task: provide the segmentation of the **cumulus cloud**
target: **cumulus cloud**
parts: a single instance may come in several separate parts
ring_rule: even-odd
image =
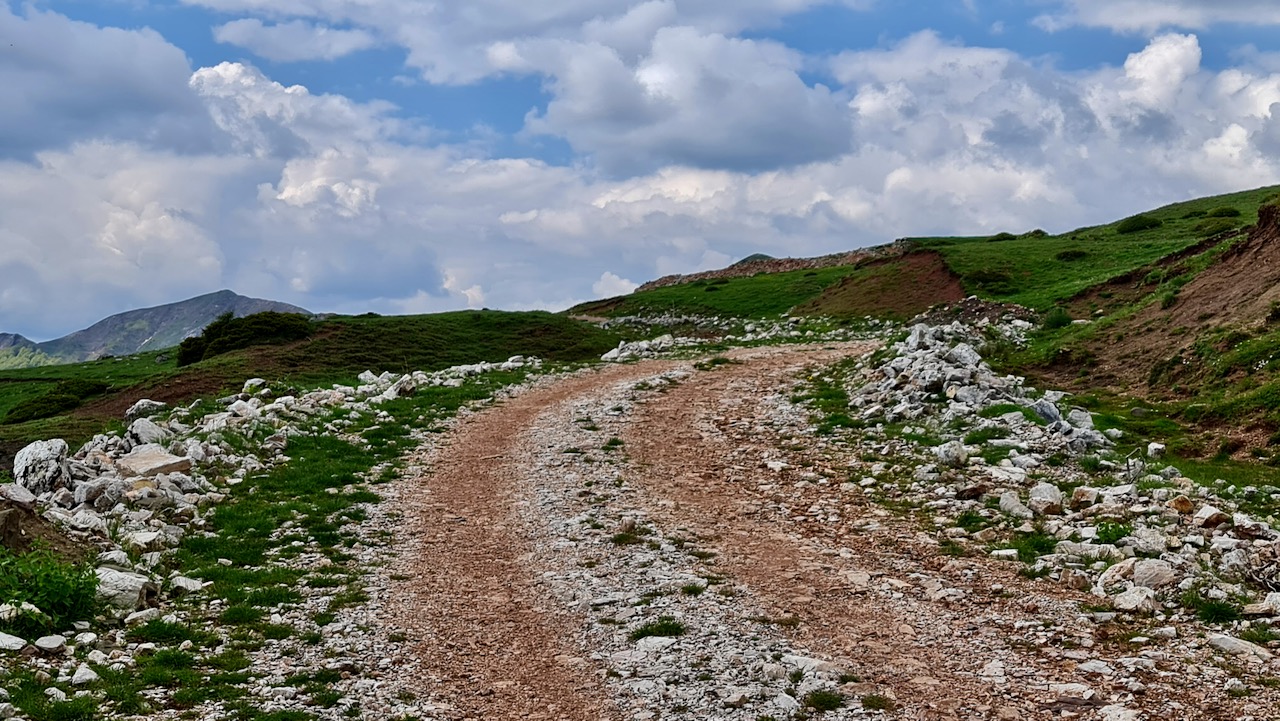
[[[27,6],[21,14],[15,14],[7,3],[0,3],[0,34],[7,46],[0,56],[0,150],[0,157],[31,159],[40,150],[90,139],[118,139],[192,151],[206,148],[211,129],[203,105],[185,86],[191,71],[183,52],[151,30],[105,29]]]
[[[610,272],[606,271],[600,277],[591,287],[594,294],[599,297],[610,297],[628,294],[635,290],[639,284]]]
[[[339,29],[299,20],[275,24],[266,24],[255,18],[245,18],[226,23],[213,29],[216,41],[242,47],[261,57],[280,62],[293,62],[307,60],[332,60],[376,46],[378,42],[371,32],[359,29],[351,30]]]
[[[1152,33],[1167,28],[1204,29],[1216,24],[1227,23],[1251,25],[1280,25],[1280,7],[1269,0],[1122,0],[1063,0],[1061,11],[1043,14],[1035,20],[1042,28],[1052,31],[1078,25],[1106,28],[1122,32],[1139,32]]]

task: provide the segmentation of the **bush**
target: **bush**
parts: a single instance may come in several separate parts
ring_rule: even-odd
[[[1140,214],[1126,219],[1119,222],[1116,227],[1117,234],[1128,234],[1142,231],[1157,228],[1163,225],[1162,221],[1151,216]]]
[[[1206,215],[1206,212],[1201,210],[1191,210],[1182,215],[1180,219],[1191,219],[1203,217]]]
[[[1011,233],[1006,232],[1002,232],[988,238],[988,242],[999,242],[1017,239],[1017,236]]]
[[[1072,323],[1072,318],[1063,307],[1055,307],[1046,314],[1044,321],[1044,327],[1051,330],[1066,327]]]
[[[964,280],[969,284],[976,286],[992,294],[1007,294],[1013,292],[1012,277],[1006,272],[981,269],[969,273],[964,276]]]
[[[1241,216],[1242,214],[1240,210],[1234,207],[1226,206],[1222,206],[1211,210],[1207,213],[1207,216],[1213,218],[1232,218]]]
[[[1077,249],[1071,249],[1062,251],[1056,254],[1055,258],[1060,261],[1069,262],[1079,260],[1087,257],[1088,253],[1085,251]]]
[[[62,393],[51,392],[44,395],[23,401],[11,408],[4,418],[4,423],[19,423],[51,417],[76,408],[82,403],[81,399],[76,396]]]
[[[1236,223],[1228,219],[1219,217],[1210,219],[1197,224],[1194,229],[1196,233],[1204,237],[1208,237],[1232,230],[1236,228]]]
[[[1161,296],[1160,303],[1161,309],[1168,309],[1176,304],[1178,296],[1177,289],[1167,291]]]
[[[181,367],[231,351],[259,345],[281,344],[304,339],[312,335],[311,321],[304,315],[269,311],[237,318],[229,311],[208,325],[200,335],[183,340],[177,351],[177,365]]]
[[[48,551],[38,550],[19,555],[0,546],[0,603],[29,603],[40,609],[47,617],[22,615],[7,622],[0,622],[0,630],[22,636],[29,637],[68,628],[76,621],[91,620],[97,609],[96,593],[97,577],[92,568],[86,565],[71,564],[60,560]]]

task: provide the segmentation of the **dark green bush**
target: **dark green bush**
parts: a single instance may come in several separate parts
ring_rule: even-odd
[[[259,345],[281,344],[304,339],[310,336],[313,329],[310,320],[304,315],[270,311],[237,318],[231,313],[224,314],[208,325],[200,335],[185,339],[179,346],[177,354],[177,366],[184,366],[231,351]]]
[[[988,242],[998,242],[1017,239],[1017,236],[1008,232],[1002,232],[988,238]]]
[[[1079,260],[1087,257],[1088,253],[1085,251],[1077,249],[1070,249],[1059,252],[1055,256],[1056,259],[1062,261],[1067,262]]]
[[[30,603],[45,613],[48,618],[25,615],[21,615],[7,622],[0,622],[0,630],[21,636],[29,637],[69,628],[73,622],[92,619],[97,609],[96,595],[97,577],[91,567],[64,562],[47,551],[38,550],[19,555],[0,546],[0,603]]]
[[[1237,226],[1236,222],[1220,217],[1216,217],[1197,224],[1194,229],[1196,233],[1204,237],[1208,237],[1232,230]]]
[[[1240,210],[1234,207],[1226,206],[1222,206],[1211,210],[1207,213],[1208,217],[1215,218],[1232,218],[1241,216],[1242,214]]]
[[[1126,219],[1119,222],[1116,227],[1117,234],[1128,234],[1150,229],[1157,228],[1163,225],[1162,221],[1151,216],[1140,214]]]
[[[1206,215],[1206,212],[1201,210],[1192,210],[1185,213],[1180,219],[1191,219],[1203,217]]]
[[[986,292],[999,295],[1013,292],[1012,277],[1006,272],[984,269],[980,269],[969,273],[964,276],[964,280],[969,284],[980,288]]]
[[[73,395],[62,393],[51,392],[44,395],[23,401],[11,408],[4,418],[4,423],[19,423],[51,417],[76,408],[82,403],[81,399]]]
[[[104,381],[81,379],[67,379],[59,382],[52,393],[70,395],[83,400],[104,393],[110,388],[110,384]]]
[[[1055,307],[1046,314],[1044,321],[1044,327],[1051,330],[1066,327],[1072,323],[1072,317],[1061,307]]]

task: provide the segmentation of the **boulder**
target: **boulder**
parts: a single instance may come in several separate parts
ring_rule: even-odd
[[[1270,660],[1273,656],[1271,652],[1262,647],[1247,641],[1222,634],[1212,633],[1208,636],[1209,646],[1229,654],[1240,656],[1253,660],[1264,661]]]
[[[37,495],[49,492],[61,487],[68,487],[71,482],[71,473],[67,455],[69,450],[67,443],[61,439],[33,442],[19,451],[14,458],[13,476],[17,483]]]
[[[1002,511],[1007,514],[1018,518],[1031,519],[1034,515],[1031,509],[1022,504],[1017,493],[1013,491],[1009,491],[1002,494],[999,500],[999,506]]]
[[[1032,411],[1046,423],[1053,423],[1063,420],[1060,411],[1055,404],[1044,398],[1033,403],[1030,407]]]
[[[933,449],[934,455],[943,465],[948,466],[957,467],[965,465],[968,460],[968,452],[963,443],[959,441],[951,441]]]
[[[1136,563],[1133,572],[1133,581],[1135,585],[1153,589],[1157,589],[1172,585],[1177,582],[1179,577],[1172,565],[1165,561],[1157,559],[1142,559]]]
[[[27,644],[25,640],[19,637],[0,632],[0,651],[9,652],[18,652],[25,648]]]
[[[98,681],[99,677],[87,664],[81,663],[71,678],[71,683],[76,686],[86,685]]]
[[[161,473],[184,472],[189,471],[192,467],[191,458],[176,456],[169,453],[161,446],[154,444],[145,444],[135,448],[117,461],[117,466],[122,473],[135,476],[151,477]]]
[[[154,604],[158,595],[158,587],[147,577],[139,574],[120,571],[110,568],[101,567],[96,569],[99,583],[97,594],[99,599],[114,607],[131,611],[140,608],[146,607]]]
[[[973,347],[966,343],[959,343],[944,355],[945,360],[960,366],[974,367],[980,364],[982,360],[981,356]]]
[[[42,652],[51,655],[61,654],[66,648],[66,638],[60,635],[51,635],[39,638],[35,642],[35,647]]]
[[[1162,458],[1166,452],[1166,445],[1156,442],[1152,442],[1148,444],[1146,451],[1149,458],[1156,459]]]
[[[158,444],[163,442],[172,436],[171,432],[162,428],[147,418],[139,418],[130,425],[127,432],[127,436],[135,445]]]
[[[1115,609],[1119,611],[1134,613],[1153,613],[1159,609],[1156,593],[1153,589],[1142,586],[1136,586],[1114,597],[1112,602]]]
[[[1194,510],[1194,503],[1189,497],[1181,494],[1167,501],[1166,505],[1179,513],[1185,515],[1191,514]]]
[[[1197,511],[1192,518],[1192,523],[1197,526],[1204,527],[1214,527],[1223,523],[1231,519],[1228,515],[1217,508],[1211,505],[1206,504]]]
[[[34,508],[36,500],[36,496],[31,491],[24,487],[17,484],[0,484],[0,499],[7,501],[13,505],[29,510]]]
[[[126,419],[130,420],[153,415],[167,408],[167,404],[161,402],[148,399],[141,399],[133,404],[126,412]]]
[[[1053,515],[1060,514],[1063,509],[1064,494],[1059,488],[1048,482],[1042,482],[1033,487],[1030,491],[1027,506],[1035,513],[1041,515]]]

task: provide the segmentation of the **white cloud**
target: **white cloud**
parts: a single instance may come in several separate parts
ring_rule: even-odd
[[[1203,30],[1217,24],[1230,23],[1254,26],[1265,25],[1280,25],[1280,6],[1271,0],[1061,0],[1062,11],[1041,15],[1035,22],[1043,28],[1052,31],[1078,25],[1106,28],[1122,32],[1154,33],[1162,29],[1175,28]]]
[[[799,54],[778,44],[702,33],[690,27],[669,27],[658,30],[647,53],[632,62],[605,45],[558,44],[529,46],[522,54],[550,71],[554,96],[543,114],[528,118],[528,132],[562,136],[578,151],[590,155],[611,172],[635,173],[672,164],[753,170],[798,164],[835,157],[851,147],[850,119],[839,97],[825,87],[808,85],[797,75],[804,61]]]
[[[337,29],[300,20],[268,25],[255,18],[245,18],[226,23],[213,29],[217,42],[236,45],[249,50],[257,55],[274,61],[289,62],[308,60],[333,60],[377,45],[378,41],[370,31]]]
[[[37,151],[90,139],[121,139],[164,147],[192,150],[209,148],[212,130],[202,104],[184,85],[191,71],[183,52],[151,30],[106,29],[27,6],[19,16],[6,3],[0,4],[0,36],[5,40],[0,57],[0,157],[32,158]]]
[[[594,294],[598,297],[611,297],[629,294],[637,288],[639,284],[610,272],[606,271],[600,277],[591,287]]]

